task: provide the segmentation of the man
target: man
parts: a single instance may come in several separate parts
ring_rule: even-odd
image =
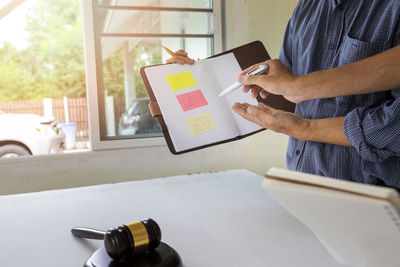
[[[266,62],[270,67],[269,73],[262,76],[243,76],[250,68],[245,70],[238,78],[245,85],[244,92],[249,91],[252,87],[252,95],[256,96],[260,91],[261,97],[266,97],[268,92],[282,95],[291,101],[297,103],[295,114],[276,110],[261,104],[257,106],[236,103],[232,109],[245,118],[269,129],[291,135],[287,153],[287,165],[289,169],[326,176],[372,184],[383,184],[400,189],[400,90],[394,88],[400,85],[399,59],[400,29],[400,1],[390,0],[361,0],[357,1],[345,0],[304,0],[299,2],[288,25],[279,59]],[[395,48],[375,57],[368,58],[393,47]]]

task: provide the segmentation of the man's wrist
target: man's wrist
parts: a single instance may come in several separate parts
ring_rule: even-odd
[[[306,91],[304,90],[305,86],[304,87],[305,80],[305,76],[303,75],[294,75],[291,77],[293,78],[288,81],[286,86],[284,92],[283,96],[288,100],[294,103],[300,103],[306,100],[308,100],[306,94],[305,96]]]
[[[293,130],[293,132],[289,134],[291,136],[297,139],[304,141],[310,140],[310,135],[312,131],[312,126],[313,128],[314,124],[313,120],[307,119],[302,117],[302,119],[298,122],[296,127],[292,128]]]

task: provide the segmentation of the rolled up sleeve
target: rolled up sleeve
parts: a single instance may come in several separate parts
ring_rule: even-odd
[[[294,36],[293,31],[294,23],[293,19],[297,17],[296,13],[297,13],[301,6],[304,1],[299,1],[299,2],[294,10],[291,18],[287,24],[285,32],[283,41],[278,58],[292,73],[293,71],[293,40]]]
[[[344,131],[346,136],[363,160],[374,162],[381,162],[393,156],[400,156],[400,89],[392,90],[392,95],[397,97],[393,100],[389,100],[379,106],[367,107],[360,107],[353,110],[347,114],[344,123]]]
[[[291,19],[287,25],[284,37],[284,41],[281,48],[279,55],[279,59],[291,72],[292,70],[292,40],[293,36],[291,32],[291,26],[292,22]]]

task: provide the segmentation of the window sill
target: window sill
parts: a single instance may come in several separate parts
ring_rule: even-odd
[[[148,138],[127,139],[111,140],[92,140],[92,146],[94,151],[103,150],[133,148],[140,148],[158,146],[166,146],[166,143],[164,137],[150,137]]]
[[[158,147],[167,147],[164,137],[159,137],[155,138],[146,138],[147,140],[141,138],[137,140],[128,139],[126,140],[117,140],[101,141],[101,143],[97,145],[96,149],[88,149],[87,151],[71,152],[70,151],[62,153],[40,155],[26,156],[11,158],[0,159],[0,164],[14,163],[21,162],[19,163],[28,162],[57,161],[59,160],[79,158],[85,158],[96,155],[102,151],[107,151],[129,149],[138,149]]]

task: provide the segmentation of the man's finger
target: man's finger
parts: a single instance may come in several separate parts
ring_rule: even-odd
[[[277,109],[267,105],[261,102],[258,103],[259,108],[260,108],[264,110],[272,111],[276,111]]]
[[[261,90],[263,90],[258,87],[259,86],[255,86],[251,88],[251,96],[254,98],[256,98]]]
[[[259,108],[255,106],[252,106],[246,103],[241,104],[236,102],[232,108],[234,111],[247,120],[257,124],[261,126],[261,127],[265,127],[262,122],[262,120],[258,117],[259,115]]]
[[[247,113],[247,108],[252,105],[246,103],[235,103],[232,108],[234,108],[232,109],[241,115],[245,115],[243,114]]]
[[[184,60],[186,64],[191,64],[189,65],[194,64],[195,60],[188,57],[185,57]]]
[[[252,106],[250,104],[246,103],[242,103],[240,104],[246,107]]]
[[[179,56],[174,57],[176,58],[176,62],[179,64],[184,65],[185,63],[185,59],[184,58],[180,56]]]
[[[264,90],[263,89],[260,93],[260,96],[264,99],[266,99],[270,93]]]
[[[243,90],[242,90],[244,93],[248,93],[251,89],[251,91],[256,90],[257,92],[258,95],[258,92],[262,90],[263,89],[258,86],[254,85],[245,85],[244,87],[243,85]]]
[[[256,68],[261,65],[266,64],[268,65],[268,62],[271,60],[266,60],[268,61],[261,62],[253,65],[247,68],[240,73],[239,76],[245,75],[246,74],[250,71]]]
[[[189,54],[187,52],[181,49],[175,52],[176,55],[184,56],[187,56]]]
[[[259,107],[255,106],[248,106],[247,109],[247,113],[248,113],[256,117],[260,120],[261,120],[261,117],[265,115],[265,112],[269,112],[271,111],[267,109],[263,109]]]
[[[244,93],[248,93],[251,89],[251,86],[243,86],[242,92],[243,91]]]
[[[243,116],[246,112],[247,114],[247,106],[239,103],[235,103],[232,107],[232,109],[240,115]]]
[[[250,120],[265,128],[268,128],[269,124],[269,120],[270,122],[272,118],[271,116],[272,114],[272,110],[267,108],[261,108],[257,106],[255,106],[249,105],[247,109],[247,114],[250,114],[250,116],[247,116],[252,118]]]
[[[263,88],[262,83],[263,83],[263,79],[267,76],[263,75],[244,75],[246,76],[241,76],[241,78],[239,81],[241,84],[246,85],[256,85],[259,87]]]
[[[185,64],[193,64],[195,61],[192,59],[185,56],[181,56],[177,55],[173,57],[166,60],[168,61],[165,62],[170,63],[177,63],[182,65]]]

